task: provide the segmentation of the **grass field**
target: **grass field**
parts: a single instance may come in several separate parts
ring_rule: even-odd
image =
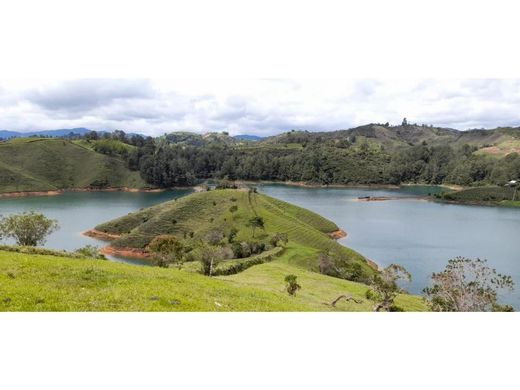
[[[49,191],[61,189],[78,189],[98,185],[115,188],[123,187],[136,188],[146,187],[146,183],[142,180],[138,172],[133,172],[127,169],[124,161],[118,158],[97,153],[88,148],[70,141],[61,139],[21,138],[0,144],[0,193],[28,191]]]
[[[259,265],[233,276],[212,278],[178,270],[113,263],[105,260],[90,260],[7,252],[0,250],[0,311],[371,311],[373,304],[365,298],[366,285],[334,278],[293,267],[285,260]],[[421,298],[410,295],[400,295],[395,302],[404,310],[427,310]],[[294,298],[284,291],[284,275],[295,273],[302,288]],[[335,308],[329,304],[341,294],[350,294],[363,302],[357,303],[340,301]]]

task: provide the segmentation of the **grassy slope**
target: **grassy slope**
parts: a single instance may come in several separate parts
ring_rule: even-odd
[[[488,186],[490,187],[478,187],[465,189],[458,191],[450,192],[443,195],[443,199],[449,201],[463,203],[479,204],[498,205],[510,207],[516,207],[520,206],[520,202],[519,200],[520,194],[517,194],[516,201],[512,201],[514,193],[514,189],[509,187]]]
[[[123,187],[140,188],[146,185],[137,172],[132,172],[127,169],[123,161],[117,158],[103,155],[66,140],[29,138],[30,139],[18,139],[5,143],[0,144],[0,192],[35,191],[45,191],[61,189],[86,188],[96,180],[106,180],[109,187]]]
[[[117,247],[144,248],[156,236],[162,234],[172,234],[182,238],[185,233],[194,232],[194,237],[203,239],[210,230],[218,229],[227,234],[233,227],[238,229],[237,241],[252,239],[252,231],[247,225],[249,219],[256,215],[263,217],[265,222],[265,230],[256,229],[256,238],[264,239],[277,232],[288,233],[290,245],[287,250],[292,253],[306,248],[308,255],[299,257],[293,263],[312,270],[318,270],[318,253],[331,249],[339,252],[348,257],[350,261],[359,263],[367,272],[371,272],[363,256],[329,238],[326,234],[339,229],[334,223],[312,212],[262,194],[253,193],[249,195],[247,191],[227,190],[217,190],[208,192],[198,193],[145,209],[97,226],[96,229],[108,233],[125,234],[110,245]],[[233,214],[228,209],[233,205],[238,206],[238,211]]]
[[[71,259],[60,257],[24,254],[0,251],[0,311],[347,311],[371,310],[372,305],[364,298],[366,286],[299,269],[295,270],[285,262],[272,263],[256,266],[231,277],[211,278],[196,274],[170,269],[127,265],[98,260]],[[296,273],[302,288],[295,298],[284,292],[284,276],[289,273]],[[403,295],[397,298],[398,305],[407,310],[426,310],[424,304],[419,297]],[[364,301],[360,304],[341,301],[334,309],[329,303],[338,296],[346,292]]]

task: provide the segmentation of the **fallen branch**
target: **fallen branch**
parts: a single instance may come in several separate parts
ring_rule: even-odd
[[[353,295],[347,294],[349,295],[341,295],[337,298],[330,304],[334,307],[335,307],[339,300],[344,299],[348,302],[348,301],[352,301],[356,303],[356,304],[360,304],[364,302],[351,296]]]

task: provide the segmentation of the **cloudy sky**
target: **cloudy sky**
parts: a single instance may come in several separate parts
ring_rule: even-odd
[[[28,131],[80,127],[102,130],[118,129],[152,135],[157,135],[172,131],[228,131],[232,134],[270,135],[293,129],[316,130],[338,130],[373,122],[397,124],[406,116],[411,123],[423,123],[460,129],[520,125],[520,80],[378,80],[374,79],[340,80],[298,80],[276,79],[252,80],[157,80],[137,79],[17,80],[0,80],[0,130]]]

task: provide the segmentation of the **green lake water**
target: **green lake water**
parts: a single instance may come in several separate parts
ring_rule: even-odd
[[[376,196],[407,197],[437,192],[442,188],[413,186],[396,189],[309,188],[281,185],[258,185],[259,191],[314,211],[330,219],[347,232],[348,236],[339,242],[356,250],[382,266],[397,263],[406,267],[413,277],[412,283],[403,286],[413,293],[419,293],[428,284],[431,273],[442,270],[449,259],[458,256],[488,259],[489,263],[500,272],[511,275],[518,285],[516,291],[504,295],[504,302],[510,303],[520,310],[520,255],[518,240],[520,229],[520,209],[444,204],[415,199],[407,199],[369,202],[357,201],[359,196]],[[73,250],[88,244],[103,246],[104,242],[80,234],[100,223],[139,209],[188,194],[191,190],[177,190],[156,193],[96,192],[74,192],[53,196],[0,199],[0,214],[4,215],[32,210],[39,211],[59,221],[60,229],[50,236],[45,246],[54,249]],[[112,260],[143,264],[147,262],[112,258]]]

